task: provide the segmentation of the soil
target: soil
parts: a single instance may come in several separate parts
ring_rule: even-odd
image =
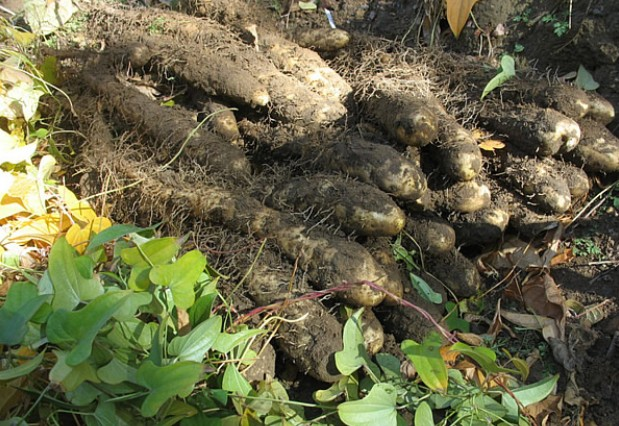
[[[483,151],[483,173],[471,185],[491,189],[493,209],[518,205],[509,226],[452,206],[472,199],[449,201],[456,185],[440,171],[439,146],[420,151],[398,145],[360,106],[373,79],[391,75],[413,79],[419,93],[435,95],[459,124],[474,128],[479,110],[469,92],[493,75],[501,53],[515,54],[520,69],[540,80],[563,78],[583,65],[600,85],[598,92],[619,110],[619,2],[583,0],[565,1],[482,0],[472,9],[476,24],[469,23],[457,41],[437,8],[430,8],[432,2],[342,0],[329,2],[337,25],[357,38],[346,48],[321,53],[326,62],[290,41],[305,29],[329,28],[323,11],[305,12],[276,0],[255,2],[250,9],[245,2],[180,2],[195,11],[206,13],[213,21],[199,21],[160,5],[121,7],[98,5],[89,10],[90,24],[79,47],[69,42],[54,54],[65,58],[64,89],[76,99],[76,126],[92,139],[83,146],[75,171],[83,195],[140,180],[139,188],[108,197],[100,206],[117,221],[148,225],[162,221],[166,232],[193,232],[195,244],[208,254],[213,266],[230,277],[223,290],[230,292],[250,267],[262,272],[236,298],[239,311],[306,294],[311,286],[326,290],[347,281],[375,280],[394,296],[401,295],[401,270],[385,255],[394,234],[373,238],[340,225],[337,199],[322,209],[307,205],[313,194],[301,186],[291,189],[300,200],[274,203],[272,197],[279,184],[307,182],[303,176],[331,171],[385,191],[367,202],[386,209],[389,193],[409,216],[424,221],[430,209],[457,226],[455,234],[443,238],[457,240],[460,251],[450,246],[430,253],[431,240],[415,229],[415,238],[428,247],[427,267],[458,296],[465,297],[495,285],[502,277],[477,272],[474,261],[477,255],[497,250],[508,237],[518,235],[525,241],[545,249],[558,236],[557,252],[569,254],[549,270],[565,298],[600,312],[600,322],[584,324],[572,309],[567,316],[570,345],[576,364],[576,394],[566,399],[561,424],[613,425],[619,413],[619,191],[611,188],[618,175],[588,172],[592,188],[588,195],[575,197],[566,212],[540,211],[541,202],[523,193],[525,185],[510,180],[492,151]],[[278,343],[277,371],[260,366],[261,377],[277,374],[290,385],[292,397],[307,398],[321,383],[305,378],[304,373],[326,382],[338,379],[331,357],[341,346],[340,326],[330,313],[338,301],[305,301],[283,312],[291,318],[307,312],[311,318],[300,326],[285,324]],[[394,349],[394,339],[421,338],[433,326],[402,306],[385,307],[386,301],[375,310]],[[231,143],[207,125],[188,139],[209,99],[234,107],[244,141]],[[347,288],[343,302],[376,305],[386,296],[367,284],[359,288],[360,298]],[[324,66],[319,83],[337,89],[335,95],[317,89],[315,80],[299,78],[300,63]],[[294,64],[276,60],[275,44],[299,57],[313,55]],[[440,319],[438,308],[415,298],[414,292],[404,290],[405,297]],[[414,179],[414,195],[399,193],[392,180]],[[427,185],[436,200],[424,205],[414,201]],[[260,42],[262,29],[273,37],[266,52]],[[172,98],[176,105],[163,114],[159,104]],[[619,122],[616,118],[606,127],[619,136]],[[394,151],[405,166],[385,161]],[[546,224],[568,224],[560,234]],[[371,191],[357,191],[355,197],[372,198]],[[368,141],[381,143],[375,148],[358,148]],[[556,36],[556,29],[566,23],[566,33]],[[560,169],[562,163],[551,159],[551,166]],[[470,67],[487,70],[469,74]]]

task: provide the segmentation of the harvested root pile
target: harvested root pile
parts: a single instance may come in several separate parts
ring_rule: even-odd
[[[279,330],[278,346],[304,370],[323,382],[338,380],[331,355],[341,347],[341,324],[317,299],[304,297],[309,291],[335,289],[342,303],[373,308],[387,331],[401,338],[421,338],[433,327],[429,319],[441,320],[442,312],[413,291],[391,256],[390,238],[406,229],[425,256],[423,276],[438,293],[469,297],[484,287],[474,264],[457,250],[455,245],[485,247],[500,241],[509,225],[528,236],[557,224],[556,217],[572,208],[589,190],[589,182],[581,167],[593,172],[619,172],[619,141],[603,127],[614,112],[602,99],[562,86],[537,86],[521,93],[531,103],[519,104],[506,95],[502,104],[494,94],[485,104],[472,103],[467,117],[461,117],[462,105],[478,99],[481,85],[466,92],[445,83],[450,61],[431,52],[420,56],[410,49],[383,41],[358,37],[329,65],[315,53],[266,29],[235,25],[228,14],[222,22],[169,12],[104,9],[94,12],[93,38],[102,28],[108,50],[91,56],[82,65],[78,121],[89,142],[82,148],[82,164],[96,184],[114,176],[124,195],[115,200],[115,212],[122,221],[124,211],[188,230],[194,222],[214,225],[247,239],[268,239],[268,248],[245,279],[244,293],[257,305],[280,304],[282,317],[303,320],[284,324]],[[472,119],[506,136],[507,148],[493,155],[483,156],[477,136],[470,129]],[[382,343],[380,323],[376,321],[367,343],[375,351]],[[559,96],[580,97],[583,110],[569,109]],[[155,94],[165,92],[176,99],[176,107],[163,106]],[[240,276],[251,262],[237,260],[231,278]],[[225,110],[220,119],[201,124],[195,119]],[[402,298],[424,309],[422,314],[397,303]],[[311,46],[322,46],[322,41],[299,37]],[[152,34],[152,22],[158,22],[157,33]],[[470,64],[471,72],[484,73]]]

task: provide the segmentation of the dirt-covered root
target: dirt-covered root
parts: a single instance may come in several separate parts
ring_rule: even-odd
[[[388,195],[373,186],[335,175],[316,175],[295,178],[282,185],[276,187],[274,193],[267,198],[267,204],[279,210],[291,209],[296,212],[303,213],[321,223],[325,222],[341,229],[346,233],[367,236],[386,236],[395,235],[403,229],[406,218],[405,214]]]
[[[410,215],[406,225],[406,231],[410,234],[414,241],[414,246],[409,246],[405,239],[403,243],[406,247],[422,253],[439,254],[448,252],[455,247],[456,235],[453,228],[449,222],[434,213],[428,212],[423,213],[414,213]]]
[[[526,200],[546,213],[563,213],[569,209],[571,205],[571,192],[567,182],[554,161],[543,161],[533,158],[523,158],[509,157],[505,171],[505,175],[511,186],[522,192]]]
[[[158,156],[169,159],[180,152],[183,160],[197,163],[227,178],[240,181],[247,178],[250,171],[249,163],[241,150],[227,142],[217,135],[205,129],[196,129],[197,124],[192,114],[178,109],[173,109],[160,106],[143,94],[116,79],[111,73],[105,73],[103,69],[88,68],[83,74],[83,79],[92,90],[101,96],[107,108],[132,125],[137,126],[148,135]]]
[[[335,352],[343,349],[342,338],[342,326],[333,316],[328,313],[324,307],[315,301],[308,300],[294,303],[286,307],[285,312],[286,318],[295,322],[284,321],[279,328],[278,346],[290,359],[294,360],[300,371],[324,382],[335,382],[342,377],[335,364]]]
[[[510,213],[511,213],[509,225],[519,234],[523,237],[528,238],[534,238],[546,232],[555,228],[560,224],[556,216],[541,213],[520,202],[513,202],[510,206]]]
[[[239,131],[235,114],[229,107],[218,102],[208,100],[202,104],[202,111],[198,115],[198,121],[202,121],[204,119],[208,119],[207,124],[208,128],[228,142],[234,145],[242,146],[243,142]]]
[[[488,103],[479,114],[480,121],[488,127],[508,136],[509,142],[525,153],[541,157],[551,156],[561,152],[569,152],[577,146],[581,138],[581,130],[577,122],[552,109],[542,108],[527,104],[523,105],[509,104],[502,109],[498,103]]]
[[[303,161],[312,161],[314,165],[325,170],[338,171],[358,179],[362,182],[374,185],[383,191],[396,198],[412,201],[416,200],[424,194],[427,188],[426,177],[416,164],[404,157],[392,147],[383,144],[371,142],[357,135],[351,135],[326,145],[308,141],[291,142],[275,149],[272,154],[277,158],[297,158]]]
[[[562,162],[557,162],[557,166],[561,175],[565,180],[569,189],[572,199],[572,205],[574,205],[575,201],[585,199],[591,189],[591,183],[588,176],[584,170],[571,164]]]
[[[248,278],[248,294],[260,306],[268,306],[280,301],[280,306],[277,314],[286,320],[279,325],[276,342],[280,350],[285,354],[305,373],[323,382],[333,382],[342,377],[334,364],[334,353],[343,348],[342,339],[342,326],[334,316],[317,300],[307,300],[299,299],[309,290],[294,273],[291,265],[277,261],[279,257],[265,253],[253,267]]]
[[[190,46],[179,47],[176,41],[170,37],[160,36],[149,36],[144,34],[139,37],[140,44],[130,44],[131,48],[130,64],[135,70],[149,65],[159,68],[161,74],[172,73],[188,83],[202,90],[209,95],[218,96],[237,105],[255,107],[266,107],[273,101],[272,96],[269,92],[267,84],[260,80],[258,75],[245,67],[239,51],[239,57],[228,57],[210,52],[200,52],[206,50],[200,46],[196,46],[193,52]],[[113,41],[115,47],[121,47],[128,43],[137,36],[131,34]],[[139,51],[139,60],[135,53]]]
[[[439,124],[438,141],[430,146],[436,153],[439,159],[440,168],[452,179],[459,181],[469,181],[478,176],[482,168],[482,155],[477,143],[471,132],[458,123],[455,117],[448,113],[438,100],[432,98],[428,98],[428,104],[437,116],[439,120]]]
[[[565,157],[571,161],[582,166],[587,170],[593,172],[601,172],[610,173],[619,171],[619,139],[615,136],[605,127],[591,120],[582,120],[580,124],[583,134],[583,138],[576,148]]]
[[[107,38],[107,45],[117,49],[138,44],[143,45],[142,52],[146,58],[150,57],[148,65],[159,69],[161,75],[172,73],[191,85],[199,88],[209,94],[221,97],[239,105],[260,106],[268,107],[268,112],[277,119],[284,121],[300,122],[304,124],[330,122],[342,118],[348,111],[338,100],[324,98],[300,81],[279,71],[265,55],[235,36],[230,28],[207,19],[200,19],[168,11],[164,14],[154,11],[118,11],[110,8],[99,11],[94,21],[100,23],[100,27]]]
[[[317,53],[282,38],[272,33],[264,33],[259,29],[255,31],[258,37],[255,43],[282,73],[292,75],[301,82],[326,99],[338,102],[343,100],[352,93],[352,88],[344,79],[325,63]]]
[[[439,255],[427,255],[425,261],[426,265],[426,269],[456,295],[460,297],[469,297],[475,294],[481,287],[482,281],[478,271],[474,264],[456,249],[450,251]]]
[[[374,313],[370,308],[365,308],[361,318],[362,322],[362,328],[365,347],[369,355],[372,356],[381,351],[385,341],[385,333],[382,325]]]
[[[294,39],[300,46],[324,52],[332,52],[344,48],[349,44],[351,37],[347,31],[341,29],[319,28],[312,29],[305,29],[298,31],[293,35]]]
[[[438,188],[432,190],[428,190],[424,197],[415,205],[410,206],[415,209],[420,207],[424,209],[446,214],[457,213],[471,213],[488,207],[491,203],[492,195],[488,185],[479,179],[474,180],[454,183],[443,189]]]
[[[437,138],[439,125],[437,116],[428,105],[427,100],[407,93],[391,92],[384,90],[376,90],[364,102],[364,111],[366,115],[377,122],[392,138],[405,145],[420,147],[425,146]]]
[[[490,207],[472,213],[456,215],[452,220],[452,225],[455,231],[457,246],[471,246],[486,247],[501,240],[509,223],[510,217],[508,206],[494,199]]]
[[[524,82],[520,81],[517,87],[512,90],[504,90],[504,98],[517,102],[526,101],[524,102],[534,103],[540,107],[553,109],[576,121],[586,117],[599,122],[605,125],[609,123],[614,119],[615,113],[613,105],[608,101],[599,95],[593,92],[586,92],[574,86],[556,83],[549,84],[545,81],[533,82]]]

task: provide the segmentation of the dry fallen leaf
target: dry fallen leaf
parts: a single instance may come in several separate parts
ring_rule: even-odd
[[[497,139],[486,139],[479,143],[478,145],[481,150],[493,152],[498,149],[500,149],[505,148],[506,144],[502,141]]]
[[[551,318],[555,320],[559,329],[561,340],[565,340],[565,327],[567,311],[565,300],[553,278],[545,271],[534,271],[527,276],[523,282],[521,290],[524,304],[528,309],[532,310],[535,314]]]

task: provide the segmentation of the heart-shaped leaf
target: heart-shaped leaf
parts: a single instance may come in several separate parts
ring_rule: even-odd
[[[184,398],[190,395],[193,390],[196,383],[201,379],[203,366],[199,363],[184,361],[169,365],[160,367],[155,365],[152,361],[146,361],[140,367],[137,372],[137,382],[151,391],[143,402],[140,410],[142,415],[146,417],[151,417],[155,415],[163,404],[171,398],[177,396]]]
[[[63,236],[52,247],[49,256],[49,264],[48,271],[54,290],[54,296],[52,300],[52,307],[55,311],[59,309],[72,310],[81,302],[92,300],[103,293],[103,288],[99,281],[90,273],[91,278],[85,277],[80,271],[78,263],[76,260],[78,257],[76,251],[69,244]]]
[[[352,426],[368,426],[372,425],[397,426],[397,413],[396,409],[397,391],[393,385],[386,383],[378,383],[373,387],[365,398],[355,401],[350,401],[339,404],[337,408],[340,419],[347,425]]]
[[[201,274],[206,266],[206,260],[203,254],[197,250],[193,250],[184,255],[174,263],[166,265],[157,265],[149,272],[149,277],[153,284],[170,287],[175,305],[179,308],[186,309],[193,305],[195,298],[195,294],[194,287]]]

